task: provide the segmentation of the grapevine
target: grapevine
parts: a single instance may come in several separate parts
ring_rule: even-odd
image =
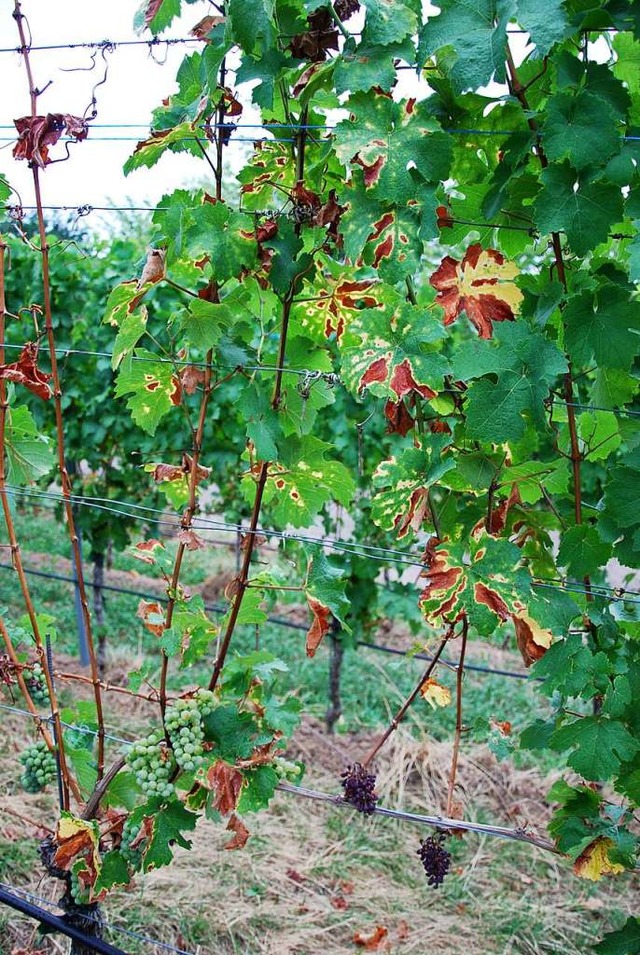
[[[124,686],[103,679],[106,661],[93,645],[75,515],[81,474],[69,474],[65,410],[72,407],[73,376],[60,376],[58,355],[70,346],[54,312],[55,273],[43,218],[42,182],[56,150],[81,151],[97,112],[95,89],[85,114],[41,114],[22,2],[14,0],[14,17],[28,81],[29,113],[16,120],[15,158],[31,168],[36,207],[36,230],[18,215],[15,251],[40,256],[43,306],[26,304],[19,280],[7,279],[7,240],[0,235],[0,504],[29,630],[25,637],[1,614],[8,690],[18,689],[42,739],[22,753],[22,786],[35,793],[59,773],[62,813],[52,842],[59,851],[62,876],[79,908],[95,905],[138,873],[168,864],[202,817],[224,821],[234,850],[250,839],[249,814],[266,808],[278,792],[302,794],[303,768],[286,749],[300,718],[303,687],[281,694],[282,661],[261,647],[260,627],[293,596],[304,604],[309,621],[300,658],[332,653],[330,728],[348,708],[339,687],[345,649],[375,629],[390,592],[413,602],[417,649],[430,662],[362,758],[349,752],[331,793],[305,795],[366,816],[385,815],[379,756],[410,712],[428,731],[429,708],[450,707],[451,750],[447,781],[420,819],[433,827],[416,852],[429,886],[439,887],[452,868],[444,830],[483,831],[459,775],[469,731],[468,661],[474,641],[494,641],[518,653],[545,697],[544,718],[530,718],[512,748],[552,752],[564,774],[549,791],[549,840],[522,826],[485,825],[485,832],[558,854],[577,876],[596,881],[637,869],[640,741],[635,701],[640,691],[638,592],[627,588],[640,553],[635,487],[640,477],[636,367],[640,218],[638,16],[632,0],[520,0],[476,3],[369,0],[227,0],[218,8],[193,0],[142,0],[136,23],[159,43],[180,14],[202,7],[173,92],[158,98],[149,129],[125,163],[126,175],[180,154],[202,157],[209,184],[164,195],[152,215],[149,252],[133,273],[128,255],[118,258],[116,283],[101,306],[112,352],[105,400],[140,439],[139,500],[164,495],[174,517],[124,499],[128,527],[139,512],[174,526],[172,542],[148,532],[128,549],[162,581],[162,593],[137,607],[153,659]],[[31,594],[11,506],[15,486],[51,481],[56,466],[89,646],[90,676],[55,670],[46,624]],[[205,547],[196,519],[202,501],[214,497],[219,532],[237,535],[236,568],[225,585],[219,617],[183,583],[191,555]],[[104,703],[111,691],[140,698],[154,709],[140,737],[124,747],[107,745]],[[91,686],[94,708],[77,710],[89,739],[85,747],[62,723],[56,680]],[[228,150],[243,128],[260,130],[230,190]],[[477,733],[511,735],[510,713],[486,720]],[[28,342],[16,317],[27,309],[36,329]],[[623,587],[611,582],[614,558],[629,572]],[[405,587],[396,577],[413,567],[417,578]],[[108,444],[107,471],[123,453]],[[96,532],[102,566],[108,542]],[[8,203],[11,188],[0,178],[0,197]]]

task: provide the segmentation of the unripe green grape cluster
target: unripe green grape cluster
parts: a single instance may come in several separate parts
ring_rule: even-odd
[[[29,793],[36,793],[41,791],[56,777],[56,760],[44,741],[40,741],[27,747],[20,755],[20,762],[25,766],[20,782],[25,791]]]
[[[35,662],[32,667],[31,672],[25,681],[33,702],[38,705],[43,705],[47,703],[49,699],[47,684],[44,672],[40,663]]]
[[[131,844],[135,841],[140,832],[141,826],[141,822],[132,822],[129,817],[124,824],[121,840],[120,849],[121,854],[125,860],[134,870],[139,868],[142,860],[144,848],[142,844],[135,848],[131,848]]]
[[[273,767],[280,779],[293,783],[297,781],[302,772],[302,768],[298,763],[288,760],[281,756],[275,756],[273,760]]]
[[[174,787],[170,780],[176,765],[171,753],[164,743],[163,734],[159,729],[143,739],[136,742],[132,745],[126,756],[126,761],[130,769],[134,772],[137,783],[147,796],[158,796],[164,799],[170,798],[174,792]]]
[[[72,869],[70,876],[70,880],[69,887],[71,895],[76,904],[83,905],[88,903],[90,898],[88,889],[81,882],[77,873]]]
[[[178,700],[168,708],[165,719],[165,724],[175,759],[179,767],[186,772],[193,772],[203,764],[203,752],[204,732],[202,721],[214,708],[216,704],[215,693],[202,689],[192,698]]]

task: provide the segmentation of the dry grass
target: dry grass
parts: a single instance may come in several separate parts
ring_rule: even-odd
[[[198,827],[192,852],[177,851],[175,865],[143,876],[129,892],[114,895],[106,910],[110,922],[201,955],[222,955],[239,952],[253,955],[343,955],[364,949],[353,944],[356,932],[368,937],[380,924],[389,931],[378,951],[406,955],[439,949],[451,955],[537,955],[543,953],[579,954],[609,925],[605,915],[611,907],[631,913],[639,878],[630,877],[593,887],[577,880],[563,861],[527,847],[471,836],[455,841],[453,870],[441,890],[428,889],[415,853],[422,830],[412,825],[379,818],[365,819],[345,811],[279,793],[269,811],[247,820],[253,833],[244,852],[225,852],[222,827],[206,820]],[[543,829],[547,811],[543,797],[550,781],[500,762],[479,746],[460,758],[460,783],[466,814]],[[451,746],[415,738],[402,728],[392,739],[380,762],[380,791],[384,802],[436,811],[443,809]],[[336,789],[336,775],[348,756],[366,749],[371,737],[329,741],[314,722],[306,721],[297,737],[295,749],[314,763],[306,781],[317,787]],[[40,881],[38,868],[18,860],[26,839],[39,835],[32,825],[3,814],[0,831],[5,853],[15,846],[15,873],[3,865],[3,879],[25,886],[44,898],[55,898],[56,886],[51,880]],[[3,805],[34,820],[51,819],[51,797],[30,797],[28,808],[16,785],[14,739],[20,739],[20,723],[8,720],[0,760],[0,781],[7,795]],[[3,953],[29,941],[25,923],[13,918],[0,929]],[[163,952],[116,932],[110,938],[129,952]]]

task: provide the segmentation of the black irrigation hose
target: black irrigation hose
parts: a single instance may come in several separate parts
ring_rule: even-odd
[[[38,921],[53,930],[61,933],[100,955],[128,955],[125,951],[100,939],[90,937],[61,917],[53,914],[44,909],[29,902],[0,887],[0,904],[4,904],[30,918]]]

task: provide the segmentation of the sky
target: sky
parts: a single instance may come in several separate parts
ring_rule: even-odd
[[[174,76],[186,52],[200,48],[197,42],[167,47],[162,43],[151,53],[148,46],[119,46],[105,56],[108,67],[106,82],[96,90],[98,114],[87,139],[71,148],[72,160],[48,165],[41,176],[44,204],[58,206],[155,205],[163,195],[182,185],[201,184],[207,170],[202,161],[186,154],[165,156],[155,168],[136,170],[125,178],[121,168],[137,142],[147,136],[152,109],[177,88]],[[137,0],[22,0],[22,9],[31,30],[32,46],[94,42],[103,40],[126,41],[142,39],[132,29]],[[31,54],[35,86],[44,91],[38,100],[40,113],[55,112],[82,115],[91,100],[93,86],[104,75],[104,61],[99,50],[93,72],[90,49],[33,50]],[[13,120],[30,113],[29,92],[23,61],[17,52],[2,52],[0,62],[0,171],[18,192],[23,206],[33,205],[32,177],[26,161],[17,161],[11,156],[16,134]],[[18,47],[20,41],[12,14],[13,0],[0,0],[0,48]],[[173,23],[165,36],[187,38],[190,29],[211,7],[206,2],[187,6],[187,15]],[[65,155],[59,144],[51,155]]]

